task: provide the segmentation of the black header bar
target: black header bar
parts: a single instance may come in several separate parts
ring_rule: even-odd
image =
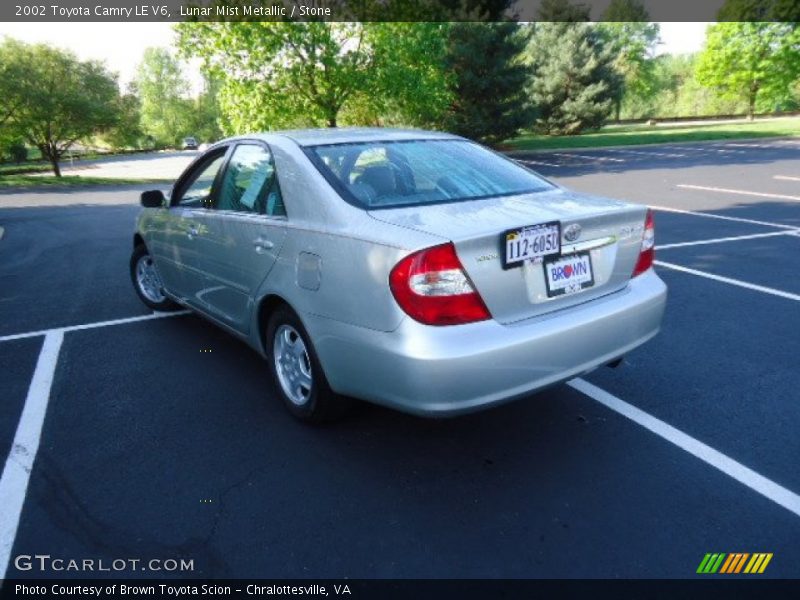
[[[598,22],[605,20],[611,0],[3,0],[0,4],[0,22],[146,22],[199,20],[216,21],[240,20],[249,21],[303,20],[348,21],[492,21],[511,19],[522,21],[557,21],[578,19]],[[800,0],[639,0],[649,21],[698,22],[729,21],[800,21]]]

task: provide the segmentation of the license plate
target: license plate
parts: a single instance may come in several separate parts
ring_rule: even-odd
[[[592,286],[594,282],[590,253],[580,253],[566,256],[551,262],[544,262],[545,277],[547,286],[547,293],[549,297],[575,293]]]
[[[520,265],[526,260],[543,259],[560,254],[560,225],[558,221],[544,223],[510,230],[505,233],[505,251],[503,267],[507,269]]]

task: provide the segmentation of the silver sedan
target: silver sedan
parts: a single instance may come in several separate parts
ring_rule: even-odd
[[[133,242],[131,277],[141,301],[157,311],[186,306],[248,343],[267,359],[283,401],[296,417],[314,422],[340,415],[353,397],[421,415],[452,415],[480,409],[523,396],[614,362],[658,333],[666,301],[666,287],[653,270],[654,228],[652,213],[643,206],[570,192],[508,159],[464,138],[433,132],[380,129],[333,129],[292,131],[236,137],[215,143],[189,166],[166,197],[161,191],[145,192]]]

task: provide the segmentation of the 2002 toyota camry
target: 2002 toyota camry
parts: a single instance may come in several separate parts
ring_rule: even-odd
[[[514,162],[463,138],[441,133],[379,129],[295,130],[221,140],[198,158],[177,181],[168,199],[160,190],[143,193],[130,270],[136,291],[148,307],[162,311],[181,305],[194,310],[250,344],[267,359],[284,402],[295,417],[315,421],[339,414],[352,397],[423,415],[450,415],[487,407],[566,380],[620,358],[658,333],[666,299],[666,287],[653,270],[654,222],[646,207],[569,192]]]

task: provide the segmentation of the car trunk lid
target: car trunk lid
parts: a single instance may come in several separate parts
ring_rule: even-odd
[[[426,206],[385,209],[369,211],[371,217],[383,222],[439,236],[453,243],[463,267],[495,319],[503,324],[509,324],[584,302],[624,288],[629,280],[639,254],[645,217],[646,207],[603,198],[573,193],[558,189],[548,192]],[[561,256],[548,258],[541,262],[525,261],[504,269],[505,239],[507,231],[553,221],[560,223],[561,241]],[[571,287],[569,293],[550,292],[545,268],[559,268],[552,262],[561,257],[572,257],[560,265],[562,270],[585,268],[587,256],[591,266],[591,283]],[[564,237],[569,228],[573,234],[579,225],[579,236],[571,241]]]

